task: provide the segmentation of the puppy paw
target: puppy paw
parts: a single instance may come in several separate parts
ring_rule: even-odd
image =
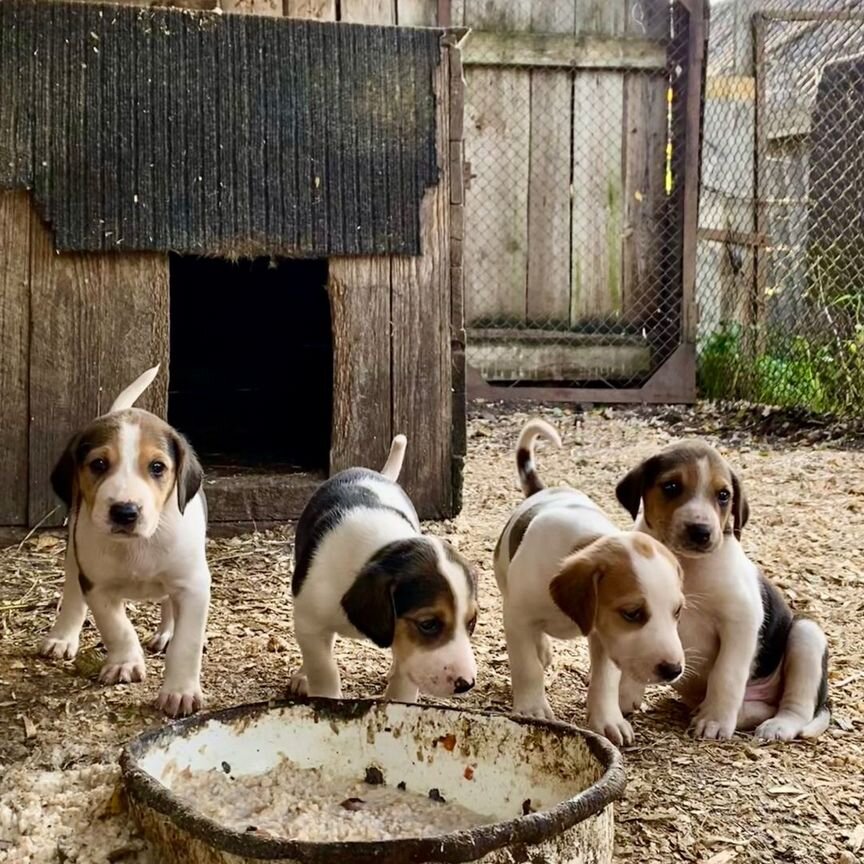
[[[103,665],[99,675],[100,682],[109,685],[124,684],[144,681],[146,677],[145,659],[141,656],[115,662],[110,659]]]
[[[171,717],[186,716],[190,715],[201,709],[204,704],[204,698],[200,685],[194,684],[188,686],[172,687],[165,684],[161,689],[156,700],[156,707],[165,714]]]
[[[62,659],[73,659],[77,654],[79,646],[79,640],[77,635],[72,635],[66,636],[60,635],[56,636],[50,635],[43,639],[38,650],[40,655],[46,657]]]
[[[775,716],[763,722],[756,728],[754,735],[758,738],[769,741],[790,741],[799,736],[802,730],[802,722],[796,718]]]
[[[307,697],[309,689],[308,679],[305,673],[301,671],[291,677],[288,687],[288,693],[293,696]]]
[[[634,743],[634,733],[630,724],[621,713],[597,713],[589,714],[588,725],[591,730],[605,737],[613,744],[617,746],[628,746]]]
[[[555,715],[545,696],[541,700],[524,702],[520,701],[514,702],[513,711],[516,714],[522,716],[548,720],[556,720]]]
[[[173,636],[173,630],[162,631],[161,629],[153,633],[145,642],[145,648],[151,653],[156,654],[160,654],[164,653]]]
[[[732,738],[736,729],[737,715],[725,716],[709,711],[700,710],[693,719],[690,726],[690,733],[693,737],[712,740],[726,740]]]

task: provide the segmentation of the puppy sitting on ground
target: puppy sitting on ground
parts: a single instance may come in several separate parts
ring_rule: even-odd
[[[476,581],[470,565],[448,543],[433,536],[421,536],[419,521],[413,505],[397,483],[406,447],[405,436],[394,437],[388,459],[381,473],[361,468],[345,470],[325,482],[310,499],[298,523],[295,542],[295,567],[292,580],[295,634],[302,653],[302,666],[290,684],[294,694],[341,698],[340,674],[332,654],[335,635],[356,639],[367,638],[380,647],[392,647],[392,667],[385,698],[395,701],[415,702],[421,692],[439,697],[465,693],[474,686],[477,668],[470,642],[477,618]]]
[[[147,645],[155,651],[167,650],[164,681],[157,700],[158,707],[171,716],[190,713],[202,706],[200,671],[210,592],[210,575],[205,555],[206,505],[202,489],[202,468],[185,438],[156,416],[132,406],[157,375],[159,366],[145,372],[118,396],[109,411],[72,437],[50,477],[54,490],[69,509],[69,533],[62,604],[54,626],[40,648],[43,655],[71,659],[77,654],[80,632],[89,606],[108,655],[99,676],[105,684],[137,682],[145,679],[145,661],[138,638],[124,611],[124,600],[161,599],[161,624]]]
[[[741,481],[714,447],[700,441],[686,441],[666,448],[631,471],[617,486],[617,498],[636,520],[636,529],[647,532],[667,545],[677,556],[684,569],[684,589],[689,601],[679,627],[691,671],[676,686],[695,713],[692,729],[697,737],[722,739],[731,737],[736,729],[753,730],[759,738],[784,740],[817,736],[827,728],[831,717],[827,702],[827,641],[819,626],[807,619],[795,619],[784,598],[745,554],[738,540],[749,518],[749,507]]]
[[[676,680],[684,670],[684,656],[676,628],[684,600],[681,584],[681,569],[673,555],[649,535],[633,531],[621,532],[589,497],[568,487],[546,489],[535,470],[533,449],[537,437],[562,446],[556,429],[536,418],[524,426],[517,446],[517,468],[525,499],[514,511],[500,537],[493,556],[496,579],[503,596],[504,624],[511,671],[514,712],[550,719],[554,716],[545,694],[544,671],[551,661],[550,636],[560,639],[588,636],[592,674],[588,694],[588,720],[590,727],[619,745],[633,743],[633,731],[625,716],[640,706],[645,683]]]

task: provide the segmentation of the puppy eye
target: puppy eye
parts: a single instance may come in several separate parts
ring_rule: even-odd
[[[477,620],[477,615],[475,614],[472,618],[467,625],[467,630],[469,635],[473,635],[476,626]]]
[[[645,609],[642,607],[635,609],[623,609],[619,610],[621,617],[626,621],[630,623],[644,623],[646,619]]]
[[[149,464],[149,471],[152,477],[159,479],[164,474],[168,467],[162,462],[158,460],[155,460]]]
[[[721,489],[717,494],[718,501],[723,505],[728,504],[731,498],[731,494],[729,490],[725,489]]]
[[[421,634],[428,637],[436,636],[442,632],[443,624],[438,618],[429,618],[415,622],[415,625]]]
[[[683,606],[679,605],[675,611],[674,613],[674,617],[676,620],[680,619],[683,610]]]
[[[94,475],[98,476],[103,474],[107,471],[109,466],[107,460],[100,458],[92,460],[89,464],[89,469]]]
[[[681,491],[681,484],[677,481],[667,481],[661,485],[661,488],[666,497],[673,498],[679,495]]]

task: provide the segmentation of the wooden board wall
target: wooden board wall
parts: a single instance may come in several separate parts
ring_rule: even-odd
[[[540,0],[466,0],[453,5],[454,23],[476,28],[466,45],[500,46],[497,58],[468,47],[466,157],[471,166],[471,183],[466,202],[466,310],[469,325],[574,328],[602,319],[642,322],[656,307],[663,213],[666,118],[665,46],[669,14],[666,0],[590,0],[555,4]],[[519,56],[514,46],[529,46],[530,52]],[[506,37],[526,33],[522,43]]]

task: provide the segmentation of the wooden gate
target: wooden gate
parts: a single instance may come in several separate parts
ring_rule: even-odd
[[[502,387],[489,388],[486,382],[507,383],[509,396],[627,401],[686,401],[695,397],[694,341],[692,308],[700,117],[705,32],[702,0],[670,3],[666,0],[467,0],[451,4],[451,23],[472,28],[463,45],[466,85],[465,146],[467,165],[464,246],[466,324],[474,394],[502,398]]]

